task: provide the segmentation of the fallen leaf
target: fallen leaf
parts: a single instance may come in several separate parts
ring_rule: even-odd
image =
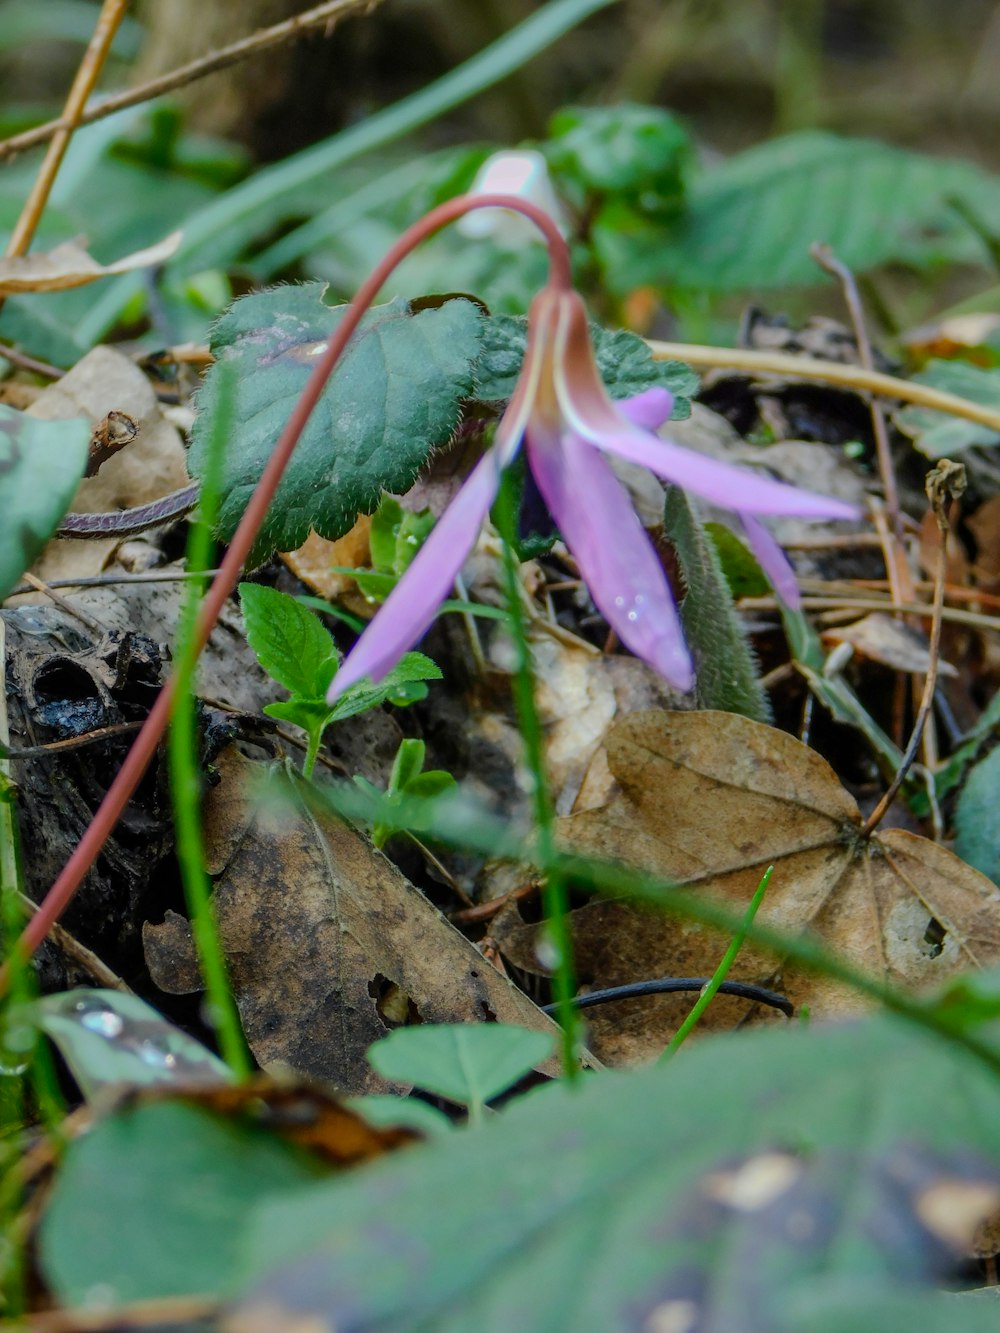
[[[66,242],[49,251],[39,251],[0,259],[0,295],[5,296],[29,292],[49,292],[66,290],[88,284],[102,277],[120,274],[144,267],[153,267],[164,263],[175,253],[183,233],[175,231],[159,242],[107,265],[99,264],[77,241]]]
[[[625,717],[611,728],[603,749],[621,792],[601,807],[561,820],[561,839],[572,849],[632,864],[678,885],[696,888],[742,913],[768,864],[775,867],[757,922],[793,934],[807,929],[841,957],[887,983],[915,988],[943,982],[962,969],[1000,961],[1000,893],[991,882],[939,845],[902,830],[890,829],[864,841],[859,808],[821,757],[785,733],[730,713],[650,711]],[[711,976],[725,947],[719,934],[620,901],[591,901],[570,914],[579,974],[593,989],[661,976]],[[692,997],[664,996],[597,1008],[591,1021],[591,1046],[598,1057],[611,1063],[647,1057],[660,1052],[692,1004]],[[825,977],[813,977],[747,943],[729,975],[734,980],[774,984],[818,1018],[862,1008],[860,996]],[[493,932],[508,959],[537,973],[544,970],[533,953],[538,927],[498,928]],[[748,1002],[717,996],[703,1021],[708,1028],[730,1026],[748,1013]]]
[[[29,416],[47,420],[84,416],[95,426],[113,412],[126,413],[140,426],[136,439],[102,465],[98,475],[83,479],[70,507],[76,512],[108,512],[145,503],[188,484],[184,447],[178,432],[163,416],[151,384],[130,358],[112,347],[96,347],[60,380],[47,388],[27,411]],[[57,539],[49,543],[33,571],[43,581],[88,576],[102,572],[122,539]]]
[[[823,641],[829,643],[849,642],[862,657],[900,671],[926,675],[930,666],[929,640],[923,632],[882,612],[874,612],[847,626],[828,629],[823,634]],[[955,677],[959,674],[954,666],[943,660],[938,660],[938,675]]]
[[[362,1093],[397,1090],[367,1065],[365,1051],[395,1024],[383,1017],[383,1003],[400,1001],[426,1023],[499,1021],[552,1033],[553,1023],[481,955],[382,854],[349,826],[310,809],[298,784],[286,783],[258,803],[254,784],[262,769],[230,748],[217,760],[222,780],[207,796],[204,814],[210,866],[225,865],[216,883],[215,903],[231,978],[248,1043],[261,1065],[279,1061],[300,1073],[324,1079],[343,1092]],[[161,925],[144,926],[146,956],[154,981],[164,990],[178,994],[200,989],[188,924],[174,913]],[[540,1067],[555,1073],[552,1061]]]

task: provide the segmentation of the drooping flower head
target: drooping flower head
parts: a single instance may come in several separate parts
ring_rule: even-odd
[[[330,701],[365,676],[378,680],[422,637],[453,584],[498,493],[502,473],[524,445],[530,471],[598,607],[621,641],[680,691],[692,688],[694,672],[665,572],[626,494],[602,453],[612,453],[650,469],[660,477],[737,513],[761,565],[786,601],[798,598],[793,575],[776,542],[754,516],[795,515],[820,519],[856,518],[859,511],[843,502],[804,491],[709,458],[660,438],[653,432],[668,418],[673,401],[667,390],[654,387],[625,402],[612,403],[598,373],[582,298],[559,280],[551,280],[531,305],[524,363],[511,400],[496,429],[493,445],[478,463],[334,678]]]

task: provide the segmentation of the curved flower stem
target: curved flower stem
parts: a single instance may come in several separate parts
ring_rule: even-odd
[[[510,208],[523,214],[539,228],[547,243],[550,260],[549,285],[562,290],[572,287],[569,248],[549,214],[527,201],[511,195],[458,196],[431,211],[397,240],[356,293],[309,378],[268,461],[202,605],[194,635],[194,654],[200,653],[236,583],[288,463],[327,382],[363,316],[395,268],[417,245],[468,211],[486,207]],[[172,673],[162,688],[144,724],[77,847],[15,945],[25,958],[33,954],[70,901],[112,832],[139,783],[166,730],[176,687],[176,675]],[[9,978],[6,966],[0,970],[0,994],[6,988]]]

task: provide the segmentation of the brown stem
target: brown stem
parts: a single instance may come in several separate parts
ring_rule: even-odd
[[[939,533],[939,548],[935,580],[928,668],[922,696],[910,740],[892,783],[866,821],[861,836],[869,839],[888,810],[915,758],[923,730],[932,706],[937,677],[947,565],[948,506],[951,500],[960,496],[966,487],[965,467],[943,458],[927,476],[926,489],[937,521]]]
[[[922,406],[978,423],[1000,433],[1000,414],[997,410],[924,385],[860,367],[807,356],[748,349],[646,340],[655,361],[682,360],[693,366],[744,371],[750,374],[771,374],[832,384]]]
[[[333,24],[336,20],[356,11],[369,12],[380,0],[328,0],[328,2],[209,53],[135,88],[111,95],[84,110],[77,121],[79,125],[90,124],[123,109],[145,102],[289,40],[293,40],[311,29]],[[0,160],[54,138],[67,124],[64,116],[13,136],[0,143]]]
[[[93,35],[81,61],[69,93],[58,128],[53,133],[50,145],[8,244],[6,255],[10,257],[23,256],[29,248],[69,142],[84,113],[85,104],[93,89],[115,35],[128,7],[128,0],[104,0]]]
[[[365,312],[397,265],[420,243],[467,212],[490,206],[520,211],[540,229],[547,243],[550,263],[549,284],[565,290],[572,286],[569,250],[554,220],[539,207],[511,195],[459,196],[435,208],[398,239],[356,293],[304,387],[251,496],[222,563],[205,596],[195,628],[196,653],[200,653],[235,586],[294,449],[336,365]],[[79,844],[14,946],[26,958],[32,955],[71,900],[116,825],[151,760],[168,725],[177,678],[173,673],[162,687],[147,718]],[[0,994],[9,983],[9,965],[0,968]]]

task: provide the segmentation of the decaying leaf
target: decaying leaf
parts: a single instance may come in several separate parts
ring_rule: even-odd
[[[859,809],[822,758],[789,735],[735,715],[716,712],[678,713],[649,710],[617,721],[605,740],[606,761],[621,790],[604,805],[562,820],[562,840],[574,849],[630,863],[678,884],[704,891],[738,911],[746,907],[767,865],[776,866],[757,921],[790,933],[808,929],[851,964],[893,984],[915,987],[940,983],[961,969],[995,963],[1000,959],[1000,891],[943,847],[901,830],[886,830],[865,842]],[[725,946],[719,935],[616,901],[594,901],[571,913],[580,977],[595,988],[664,975],[710,976]],[[671,995],[594,1010],[591,1046],[600,1058],[611,1061],[645,1057],[661,1050],[692,1001]],[[746,944],[730,974],[732,979],[775,984],[819,1018],[859,1007],[859,997],[826,978],[812,977]],[[507,956],[519,965],[542,971],[532,952],[537,926],[494,931]],[[705,1019],[709,1026],[729,1026],[747,1013],[747,1002],[717,996]]]
[[[180,243],[182,233],[176,230],[159,242],[107,265],[99,263],[77,242],[65,242],[46,252],[33,252],[26,255],[0,259],[0,295],[6,296],[29,292],[45,292],[60,291],[88,284],[102,277],[120,274],[144,267],[152,267],[165,263],[174,253]]]
[[[59,381],[47,387],[30,408],[27,415],[48,421],[81,416],[96,425],[111,412],[125,413],[139,425],[137,438],[103,464],[98,475],[82,480],[70,508],[83,512],[106,512],[143,504],[188,484],[184,446],[176,429],[163,416],[150,382],[134,363],[119,350],[101,346],[93,349]],[[121,542],[120,538],[78,540],[60,538],[50,542],[33,571],[45,581],[100,574]]]
[[[899,671],[927,674],[930,664],[929,641],[923,632],[882,612],[874,612],[848,626],[832,628],[824,632],[823,640],[830,643],[850,643],[861,656]],[[938,675],[955,677],[959,674],[953,665],[943,660],[938,660]]]
[[[353,1094],[389,1090],[364,1059],[368,1046],[410,1015],[428,1022],[499,1021],[552,1032],[550,1020],[472,947],[395,867],[349,826],[311,810],[294,782],[256,802],[254,785],[261,768],[230,749],[218,761],[222,779],[204,803],[209,869],[219,873],[214,898],[233,985],[248,1043],[262,1065],[277,1061]],[[144,927],[145,954],[154,980],[165,991],[184,994],[201,988],[187,922],[172,912],[163,924]]]

